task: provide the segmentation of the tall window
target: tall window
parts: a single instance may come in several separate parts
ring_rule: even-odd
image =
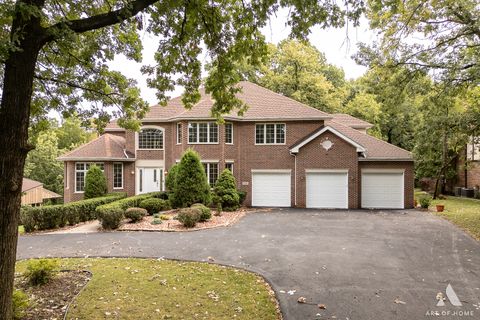
[[[138,139],[139,149],[163,149],[163,131],[159,129],[149,128],[145,128],[140,131],[138,135]]]
[[[225,126],[225,143],[229,144],[233,144],[233,124],[231,123],[226,123]]]
[[[113,188],[116,189],[123,189],[123,163],[114,163],[113,166]]]
[[[192,122],[188,124],[188,142],[193,144],[194,143],[218,143],[218,125],[213,122]]]
[[[182,142],[182,125],[181,123],[177,123],[177,144],[181,144]]]
[[[225,169],[228,169],[233,175],[233,170],[234,164],[233,162],[229,162],[225,163]]]
[[[213,187],[216,182],[218,178],[218,163],[203,163],[205,171],[207,176],[207,180],[211,187]]]
[[[255,142],[257,144],[285,144],[285,124],[281,123],[268,123],[266,124],[256,124],[255,135],[256,133]]]
[[[91,165],[97,165],[103,172],[104,170],[104,163],[95,163],[77,162],[75,165],[75,192],[82,192],[84,191],[85,183],[85,176]]]

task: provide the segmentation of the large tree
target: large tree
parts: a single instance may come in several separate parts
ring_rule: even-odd
[[[234,96],[238,89],[235,84],[240,78],[234,62],[248,54],[250,64],[256,65],[266,52],[264,39],[260,31],[270,15],[280,7],[292,7],[289,22],[294,36],[304,38],[313,25],[330,26],[342,26],[347,18],[358,20],[362,2],[347,0],[342,8],[333,1],[261,0],[246,1],[224,0],[188,0],[182,1],[164,0],[6,0],[0,4],[0,71],[2,87],[0,111],[0,224],[0,314],[7,319],[11,317],[11,303],[23,169],[27,152],[33,148],[28,142],[29,116],[43,114],[51,109],[58,109],[65,115],[81,110],[80,115],[95,116],[101,122],[106,122],[110,113],[116,113],[122,126],[138,128],[137,118],[143,117],[147,109],[134,80],[128,79],[119,72],[111,71],[108,64],[118,52],[137,62],[142,61],[140,29],[159,37],[158,49],[155,55],[156,65],[146,66],[141,70],[149,77],[148,84],[157,90],[157,97],[162,104],[167,100],[166,92],[176,85],[185,86],[183,101],[188,109],[199,99],[199,87],[201,83],[202,47],[209,56],[213,67],[204,84],[216,101],[211,112],[215,115],[245,106]],[[89,102],[89,108],[76,108],[81,101]]]

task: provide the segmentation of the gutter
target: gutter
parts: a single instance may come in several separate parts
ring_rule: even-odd
[[[294,157],[294,206],[297,207],[297,161],[296,154],[291,152],[290,151],[290,155]]]

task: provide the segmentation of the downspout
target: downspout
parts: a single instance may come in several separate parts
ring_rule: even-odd
[[[294,158],[294,206],[297,207],[297,160],[296,155],[297,154],[290,152],[290,156],[291,154]]]

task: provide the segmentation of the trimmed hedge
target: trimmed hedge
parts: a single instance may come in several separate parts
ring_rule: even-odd
[[[95,198],[59,205],[35,207],[26,206],[22,207],[20,217],[20,223],[24,226],[25,232],[31,232],[37,230],[53,229],[67,225],[74,225],[78,223],[97,219],[96,210],[97,207],[113,202],[126,197],[126,193],[115,193],[103,197]]]
[[[150,198],[144,200],[140,202],[139,207],[147,210],[150,215],[163,211],[171,209],[170,204],[168,200],[166,200],[155,198]]]
[[[196,203],[191,206],[191,208],[198,209],[200,212],[199,218],[199,222],[204,222],[210,219],[212,215],[211,212],[210,208],[209,208],[204,205],[200,203]]]
[[[198,208],[184,208],[179,210],[177,217],[178,221],[182,223],[184,227],[188,228],[192,228],[195,227],[196,223],[199,222],[201,214],[201,210]]]
[[[131,208],[126,209],[124,214],[125,218],[130,219],[130,221],[134,223],[139,221],[143,220],[144,216],[146,216],[148,213],[146,209],[133,207]]]
[[[140,203],[144,200],[160,196],[161,192],[153,192],[151,193],[143,194],[126,198],[113,202],[103,205],[97,207],[95,211],[98,218],[102,224],[102,228],[104,225],[104,220],[105,222],[106,229],[114,229],[119,227],[120,223],[123,218],[125,210],[129,208],[135,207],[139,207]],[[117,220],[119,221],[117,225]]]

